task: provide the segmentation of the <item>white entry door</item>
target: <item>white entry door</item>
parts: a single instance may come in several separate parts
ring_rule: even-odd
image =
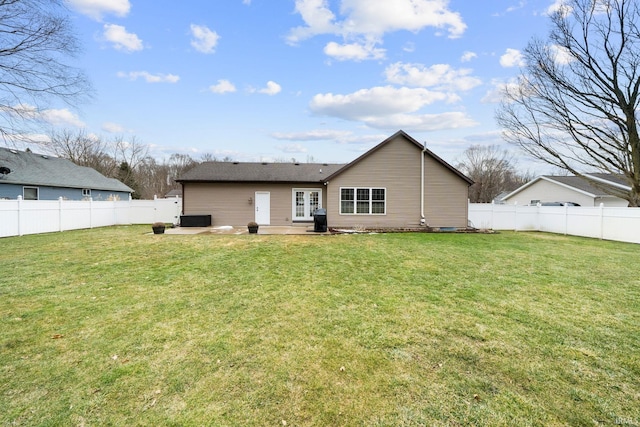
[[[255,222],[261,225],[270,225],[270,192],[255,192]]]

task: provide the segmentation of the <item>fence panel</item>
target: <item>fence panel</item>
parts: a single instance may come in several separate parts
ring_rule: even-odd
[[[0,237],[18,235],[20,219],[20,214],[19,205],[20,201],[16,200],[0,200]]]
[[[60,203],[57,201],[43,201],[23,200],[19,202],[19,234],[35,234],[60,231]]]
[[[640,208],[603,208],[606,220],[602,223],[602,239],[621,241],[635,243],[640,243]]]
[[[640,243],[640,208],[614,207],[566,207],[478,204],[469,204],[469,220],[475,227],[484,229],[526,231],[532,230],[635,243]]]
[[[91,202],[85,201],[62,201],[61,203],[63,207],[61,222],[61,227],[59,231],[63,231],[77,229],[92,228],[92,217],[89,204]]]
[[[90,201],[42,200],[35,201],[27,200],[0,200],[0,237],[14,236],[116,225],[131,224],[150,224],[157,221],[174,224],[178,223],[182,205],[181,198],[165,199],[118,201]]]

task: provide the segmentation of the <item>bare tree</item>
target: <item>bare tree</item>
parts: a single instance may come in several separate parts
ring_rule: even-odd
[[[49,141],[44,144],[48,150],[57,156],[71,160],[75,164],[92,168],[106,176],[113,177],[118,166],[118,162],[114,155],[109,143],[98,137],[89,135],[83,130],[73,131],[65,129],[60,131],[53,131],[49,133]]]
[[[622,175],[632,190],[613,189],[612,194],[627,200],[630,206],[640,206],[640,142],[636,112],[640,98],[640,3],[636,0],[567,0],[561,8],[551,16],[551,29],[548,40],[532,40],[524,52],[526,66],[517,84],[506,90],[506,99],[496,114],[498,122],[504,129],[505,138],[523,148],[528,154],[549,164],[580,176],[596,171]]]
[[[88,93],[89,84],[83,73],[65,61],[77,55],[80,46],[72,31],[63,0],[0,0],[0,135],[6,140],[14,140],[26,132],[27,125],[41,118],[41,111],[53,99],[72,105]]]
[[[490,203],[499,195],[504,192],[513,190],[531,179],[529,172],[519,173],[516,169],[516,164],[509,152],[496,145],[485,146],[473,145],[466,149],[457,167],[475,182],[469,189],[469,198],[472,203]]]
[[[171,189],[174,184],[169,172],[169,165],[165,162],[160,163],[154,158],[147,156],[138,166],[136,172],[140,195],[141,199],[151,199],[155,196],[161,197]]]
[[[127,142],[121,136],[117,136],[111,144],[115,160],[119,164],[117,172],[116,178],[130,187],[135,190],[133,197],[138,199],[142,197],[142,192],[139,184],[140,176],[140,167],[147,156],[149,151],[149,147],[139,142],[134,135]]]

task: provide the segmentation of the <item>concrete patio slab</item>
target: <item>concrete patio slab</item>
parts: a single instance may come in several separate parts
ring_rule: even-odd
[[[212,227],[184,227],[166,228],[165,234],[191,235],[202,234],[223,234],[234,235],[249,234],[246,227],[218,226]],[[327,235],[331,232],[313,232],[313,225],[307,226],[259,226],[258,235]]]

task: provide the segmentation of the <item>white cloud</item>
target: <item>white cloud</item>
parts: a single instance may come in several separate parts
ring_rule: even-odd
[[[221,94],[227,93],[236,92],[236,87],[230,81],[223,79],[219,79],[216,85],[211,85],[209,88],[210,91],[214,93]]]
[[[339,27],[333,23],[335,16],[328,7],[328,0],[296,0],[295,5],[295,11],[300,14],[306,25],[305,27],[299,27],[292,29],[288,37],[289,42],[296,43],[300,41],[314,36],[320,34],[329,34],[338,32]]]
[[[68,126],[83,127],[86,125],[81,121],[77,115],[67,109],[47,109],[49,110],[44,110],[39,113],[42,120],[50,124],[57,126]]]
[[[373,128],[382,129],[401,129],[415,131],[433,131],[473,127],[479,124],[462,112],[447,112],[438,114],[421,114],[417,115],[401,114],[392,115],[373,119],[366,121],[367,125]]]
[[[500,58],[500,65],[506,68],[513,67],[520,67],[525,65],[525,62],[521,52],[517,49],[507,48],[505,53]]]
[[[124,26],[113,24],[104,24],[104,39],[114,44],[114,49],[129,52],[139,51],[143,49],[143,44],[136,34],[127,32]]]
[[[385,34],[397,31],[410,31],[416,33],[428,26],[439,30],[447,29],[450,38],[458,38],[465,32],[466,26],[459,14],[447,8],[449,0],[340,0],[338,9],[339,17],[331,10],[328,0],[296,0],[295,12],[299,13],[305,25],[291,28],[286,40],[292,45],[317,35],[329,34],[341,37],[344,44],[332,42],[326,45],[324,50],[326,54],[340,60],[384,59],[385,50],[375,46],[382,43]]]
[[[342,20],[337,19],[327,0],[296,0],[295,11],[300,14],[306,26],[295,27],[291,30],[288,37],[289,43],[296,43],[319,34],[334,34],[349,38],[363,36],[378,38],[386,33],[404,30],[417,32],[427,27],[447,30],[450,38],[460,37],[467,28],[459,14],[448,9],[448,0],[341,0],[339,9]]]
[[[194,39],[191,42],[191,46],[201,53],[212,53],[214,52],[220,37],[216,32],[209,29],[208,27],[194,24],[191,24],[190,29],[192,35]]]
[[[557,45],[551,45],[550,48],[551,54],[553,58],[556,63],[562,65],[566,65],[570,63],[576,59],[570,54],[569,50],[561,46]]]
[[[104,122],[101,127],[102,130],[109,133],[121,133],[125,132],[125,128],[121,125],[116,123],[110,122]]]
[[[268,81],[266,87],[262,89],[258,90],[258,92],[263,94],[270,95],[270,96],[278,94],[281,90],[281,86],[275,82],[271,81]]]
[[[70,7],[75,10],[96,20],[100,21],[103,15],[112,14],[121,17],[127,16],[131,8],[129,0],[66,0]]]
[[[547,8],[546,13],[548,15],[552,15],[555,13],[559,12],[563,14],[563,15],[567,15],[571,10],[571,7],[568,5],[566,0],[554,0],[554,3]]]
[[[385,71],[386,78],[390,83],[420,87],[433,87],[439,90],[462,91],[467,91],[481,84],[481,80],[470,75],[472,71],[471,69],[453,69],[449,64],[437,64],[427,67],[421,64],[414,64],[397,62],[388,66]]]
[[[525,7],[527,3],[525,0],[521,0],[517,5],[513,5],[508,7],[507,8],[504,12],[496,13],[495,13],[491,16],[498,16],[496,17],[504,16],[508,14],[524,8]]]
[[[140,78],[144,79],[147,83],[176,83],[180,80],[179,76],[171,74],[152,74],[145,71],[136,71],[127,73],[123,72],[118,72],[117,76],[121,78],[127,78],[131,80],[136,80]]]
[[[473,52],[469,51],[465,51],[462,56],[460,60],[462,61],[460,62],[468,62],[472,60],[473,59],[477,58],[477,54]]]
[[[422,88],[396,88],[389,86],[367,89],[363,89],[347,95],[321,94],[315,95],[310,104],[310,110],[315,114],[329,116],[351,121],[359,121],[372,128],[381,129],[430,130],[451,129],[476,125],[474,121],[461,112],[450,112],[439,114],[412,114],[426,106],[438,101],[450,101],[451,94],[433,91]]]
[[[448,95],[441,92],[430,91],[422,88],[396,88],[389,86],[364,89],[346,95],[335,95],[331,93],[315,95],[310,104],[311,111],[317,114],[338,117],[349,120],[365,120],[372,117],[380,117],[393,114],[417,111],[421,108],[434,102],[447,100]]]
[[[300,144],[287,144],[285,145],[279,145],[275,147],[285,153],[305,153],[309,150]]]
[[[324,53],[329,56],[341,61],[346,60],[352,60],[359,61],[373,59],[383,59],[386,51],[383,49],[375,48],[373,44],[367,44],[365,45],[357,43],[341,44],[334,42],[329,42],[324,49]]]
[[[481,100],[482,103],[499,103],[504,101],[504,96],[506,90],[512,91],[516,89],[520,86],[517,79],[513,79],[506,81],[498,79],[494,79],[491,83],[492,88],[489,90]]]
[[[43,121],[55,126],[69,126],[84,127],[85,124],[82,122],[76,114],[67,109],[50,109],[40,110],[35,106],[28,104],[20,104],[13,107],[5,107],[1,109],[7,113],[13,115],[18,115],[29,119]]]
[[[348,131],[328,130],[312,130],[312,131],[292,133],[279,133],[277,132],[270,135],[273,137],[280,140],[303,141],[312,141],[333,140],[346,138],[352,135],[352,132]]]

